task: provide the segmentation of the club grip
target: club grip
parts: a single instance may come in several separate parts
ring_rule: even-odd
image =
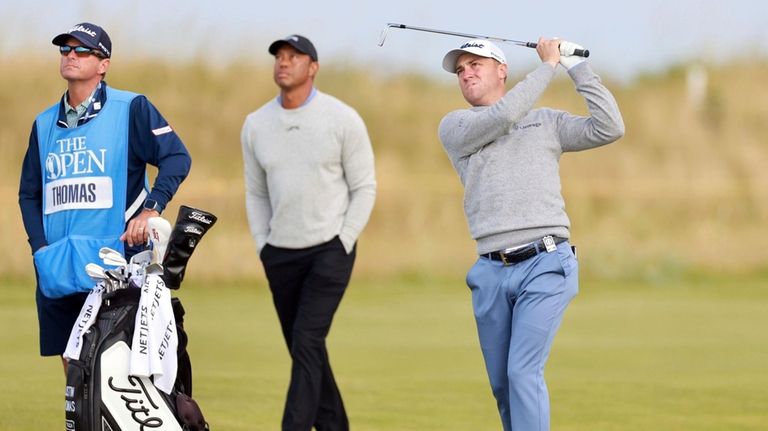
[[[574,55],[586,58],[589,57],[590,53],[588,49],[576,49],[575,48],[573,56]]]
[[[573,55],[582,57],[586,58],[589,57],[590,53],[588,49],[575,49]],[[537,43],[529,42],[525,42],[524,46],[535,49],[537,47]]]

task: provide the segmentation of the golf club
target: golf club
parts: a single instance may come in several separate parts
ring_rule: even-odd
[[[163,268],[161,264],[157,263],[152,263],[147,266],[145,271],[147,275],[161,275],[163,272]]]
[[[123,280],[123,276],[118,270],[112,269],[109,269],[105,270],[105,273],[109,279],[116,281],[121,281]]]
[[[129,266],[133,269],[133,268],[137,268],[149,265],[152,259],[152,250],[144,250],[144,251],[137,253],[131,257]]]
[[[129,279],[135,283],[136,287],[143,286],[147,273],[147,269],[151,264],[153,251],[149,250],[145,250],[138,253],[131,257],[128,267],[130,270],[128,276]]]
[[[485,39],[493,41],[511,43],[517,45],[535,49],[538,43],[521,41],[491,36],[486,36],[442,30],[419,27],[396,23],[387,23],[380,35],[378,45],[383,46],[390,28],[395,28],[442,34],[467,38],[472,39]],[[586,58],[590,55],[589,50],[585,49],[575,49],[571,55],[581,56]]]
[[[95,280],[103,280],[107,278],[104,268],[94,263],[88,263],[85,267],[86,272],[89,276]]]
[[[112,266],[126,266],[127,262],[120,252],[110,248],[106,247],[102,247],[99,251],[99,257],[103,260],[104,264]]]
[[[107,289],[107,294],[114,290],[123,289],[127,287],[127,280],[124,274],[120,270],[107,269],[105,272],[109,280],[112,284],[111,289]]]

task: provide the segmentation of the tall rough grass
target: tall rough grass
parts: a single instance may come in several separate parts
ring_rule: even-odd
[[[605,79],[617,98],[626,122],[626,137],[604,148],[562,157],[561,172],[574,243],[579,246],[583,274],[610,278],[663,277],[686,271],[752,271],[767,267],[768,250],[761,246],[768,237],[768,170],[768,91],[758,83],[768,80],[768,62],[742,62],[708,68],[708,92],[702,103],[693,104],[686,93],[686,69],[683,65],[621,85]],[[374,146],[379,187],[375,211],[360,241],[357,274],[371,277],[394,275],[460,277],[475,258],[462,210],[462,188],[436,137],[437,124],[447,111],[465,106],[456,86],[414,75],[377,76],[364,69],[323,64],[317,86],[356,108],[365,120]],[[245,218],[239,133],[245,116],[276,95],[269,66],[240,62],[214,66],[201,63],[114,62],[108,76],[109,85],[146,94],[168,119],[192,152],[193,170],[164,216],[173,222],[179,204],[198,206],[219,215],[220,221],[193,257],[188,276],[211,280],[258,277],[262,273]],[[12,59],[0,64],[0,119],[0,164],[5,172],[0,195],[5,204],[0,211],[2,225],[0,275],[7,277],[29,277],[33,270],[17,203],[19,169],[34,116],[59,98],[66,88],[58,73],[56,60]],[[586,106],[562,73],[540,102],[544,105],[586,114]]]

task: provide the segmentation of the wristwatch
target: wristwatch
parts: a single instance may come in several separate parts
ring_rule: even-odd
[[[161,208],[159,203],[155,200],[151,199],[146,199],[143,205],[143,209],[156,211],[159,213],[161,212]]]

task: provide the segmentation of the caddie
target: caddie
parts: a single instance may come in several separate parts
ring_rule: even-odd
[[[83,268],[89,262],[100,262],[98,252],[101,247],[109,247],[123,252],[127,258],[142,250],[147,239],[147,219],[159,216],[188,174],[191,164],[190,154],[173,129],[145,96],[109,87],[104,80],[111,63],[112,43],[106,31],[97,25],[84,21],[52,39],[60,54],[60,74],[67,83],[67,89],[60,101],[38,115],[33,124],[20,178],[19,203],[24,224],[33,255],[37,281],[36,298],[39,322],[40,355],[55,356],[63,353],[71,330],[87,294],[94,284]],[[158,171],[153,186],[149,187],[146,171],[147,165],[157,166]]]

